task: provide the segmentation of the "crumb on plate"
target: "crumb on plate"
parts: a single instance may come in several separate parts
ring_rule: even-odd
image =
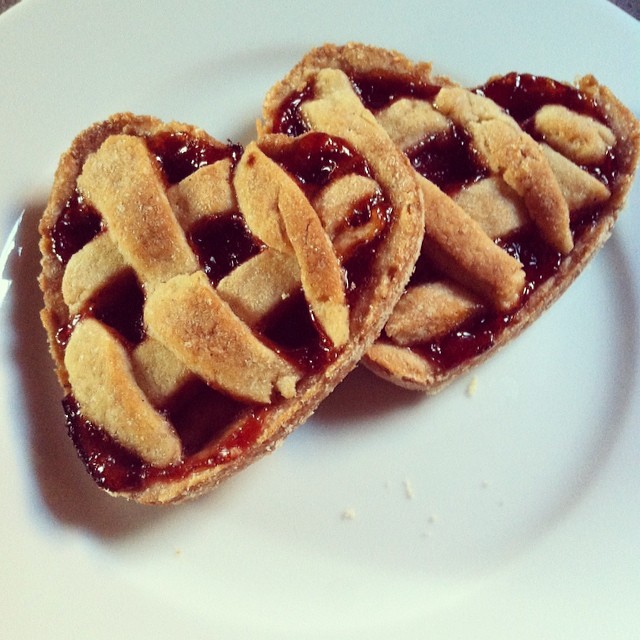
[[[341,516],[343,520],[355,520],[356,516],[356,512],[354,508],[352,507],[346,509],[342,512]]]
[[[405,489],[405,494],[408,499],[412,499],[414,497],[414,493],[413,486],[410,480],[408,478],[403,481],[404,491]]]
[[[477,391],[478,384],[478,380],[476,376],[473,376],[470,381],[467,387],[466,394],[469,397],[473,397],[476,395]]]

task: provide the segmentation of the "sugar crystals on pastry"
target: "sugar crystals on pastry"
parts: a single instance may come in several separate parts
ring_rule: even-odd
[[[397,52],[353,43],[342,46],[326,45],[310,51],[268,94],[263,106],[264,129],[296,135],[313,125],[307,103],[319,92],[316,77],[325,72],[340,73],[409,160],[417,173],[425,205],[425,237],[414,275],[380,337],[363,360],[375,372],[401,386],[434,392],[494,352],[539,316],[567,288],[609,236],[622,207],[639,159],[640,124],[609,90],[589,75],[570,85],[547,78],[515,73],[492,79],[483,86],[467,90],[447,78],[435,76],[429,63],[414,63]]]
[[[105,491],[143,502],[169,502],[197,495],[271,450],[314,411],[317,405],[354,366],[379,333],[408,280],[420,246],[423,225],[420,194],[412,170],[389,141],[385,156],[366,155],[336,131],[318,131],[298,139],[268,134],[246,147],[220,143],[196,127],[119,113],[81,133],[61,159],[41,226],[43,321],[61,385],[69,433],[89,473]],[[370,130],[386,135],[374,120]],[[322,219],[332,220],[329,234]]]

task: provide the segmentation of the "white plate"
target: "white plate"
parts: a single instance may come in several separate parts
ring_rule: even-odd
[[[198,124],[220,138],[248,142],[265,91],[309,48],[327,41],[358,40],[399,49],[415,59],[432,59],[437,70],[470,85],[514,69],[569,79],[591,71],[639,115],[640,24],[602,0],[513,2],[455,0],[280,2],[166,0],[91,2],[25,0],[0,18],[0,270],[0,484],[2,563],[0,571],[0,636],[7,638],[173,639],[298,638],[631,639],[640,627],[640,383],[638,379],[640,270],[640,186],[636,185],[613,238],[565,296],[523,336],[475,372],[478,393],[468,398],[469,376],[433,399],[391,388],[363,371],[355,372],[284,447],[203,499],[174,508],[145,508],[109,498],[98,491],[84,473],[68,440],[39,317],[37,223],[58,157],[79,130],[113,112],[124,109]]]

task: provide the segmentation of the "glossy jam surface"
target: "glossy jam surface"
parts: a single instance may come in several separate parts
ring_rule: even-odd
[[[370,177],[371,173],[366,160],[341,139],[317,132],[310,132],[296,140],[294,144],[266,150],[267,155],[276,162],[295,179],[310,200],[322,188],[330,182],[348,174],[355,174]]]
[[[100,214],[84,201],[83,197],[75,190],[63,207],[51,231],[51,241],[53,253],[62,264],[66,264],[73,255],[82,248],[102,231],[103,225]]]
[[[345,227],[349,227],[353,229],[367,225],[366,233],[370,243],[364,246],[370,252],[376,249],[368,245],[383,237],[391,221],[393,213],[393,209],[387,198],[379,192],[370,197],[365,197],[355,203],[353,209],[348,217],[344,222]],[[343,257],[343,263],[349,262],[353,252],[347,252]],[[356,247],[354,252],[358,253],[358,247]],[[345,267],[347,274],[349,273],[348,267]]]
[[[109,491],[139,491],[156,481],[180,479],[197,470],[229,462],[248,452],[262,433],[263,408],[237,401],[193,378],[173,394],[159,410],[169,419],[180,439],[183,450],[183,461],[165,469],[154,468],[120,445],[101,428],[87,420],[72,395],[64,400],[68,428],[80,455],[96,482]],[[286,299],[255,328],[257,336],[306,375],[320,372],[339,355],[318,325],[301,290]],[[294,144],[272,152],[273,157],[298,183],[310,198],[330,181],[347,174],[370,175],[368,164],[343,141],[320,134],[310,134]],[[186,230],[186,236],[203,269],[214,285],[238,266],[265,249],[264,245],[252,235],[241,214],[232,212],[221,216],[205,217]],[[64,347],[77,322],[86,317],[95,317],[109,327],[127,349],[134,349],[145,337],[143,314],[145,292],[133,271],[126,271],[106,284],[60,332],[60,345]],[[203,147],[201,142],[173,134],[154,136],[146,140],[168,185],[174,183],[201,167],[225,157],[237,161],[237,147],[229,146],[224,149]],[[378,194],[358,203],[343,224],[353,227],[372,224],[376,238],[383,235],[390,219],[390,209],[383,195]],[[82,244],[78,240],[67,253],[71,254]],[[102,228],[99,214],[92,212],[99,224],[98,233]],[[73,244],[65,239],[65,247]]]
[[[526,284],[518,307],[507,314],[500,314],[489,308],[476,315],[448,334],[427,343],[415,345],[410,348],[433,362],[441,371],[447,371],[490,349],[505,329],[517,322],[528,300],[538,287],[556,273],[561,267],[562,257],[543,242],[533,228],[527,227],[497,242],[522,263],[525,270]],[[603,120],[603,116],[592,99],[570,86],[542,77],[517,74],[510,74],[502,78],[498,78],[475,91],[494,100],[519,122],[522,127],[536,139],[542,139],[533,129],[532,118],[536,111],[546,104],[561,104],[570,109],[598,120]],[[594,207],[571,213],[571,229],[575,242],[599,221],[602,211],[599,207]],[[614,186],[618,173],[618,167],[615,149],[611,149],[602,163],[583,167],[610,188]],[[419,268],[413,278],[419,277]]]
[[[148,483],[161,478],[185,476],[198,466],[205,466],[232,459],[254,443],[260,432],[257,421],[245,416],[252,415],[250,408],[212,389],[203,383],[194,380],[181,387],[159,410],[169,418],[181,440],[185,461],[167,469],[155,469],[121,446],[99,427],[86,420],[74,399],[69,396],[63,403],[69,431],[80,454],[95,481],[104,488],[113,491],[135,491],[143,489]],[[105,284],[57,334],[58,343],[65,348],[74,327],[82,318],[94,317],[110,328],[127,349],[132,349],[145,339],[143,316],[145,293],[133,270],[126,270]],[[199,258],[203,269],[214,284],[236,267],[264,248],[250,234],[241,215],[232,214],[213,218],[206,218],[193,226],[187,234],[192,247]],[[158,162],[158,167],[166,183],[173,184],[187,177],[200,168],[224,158],[230,158],[235,165],[242,151],[238,146],[213,144],[185,133],[158,133],[145,139],[147,146]],[[100,214],[84,202],[77,192],[67,202],[51,232],[52,248],[62,264],[105,228]],[[205,448],[210,450],[206,460],[197,460],[197,454]],[[244,415],[233,433],[227,433],[229,425]]]
[[[94,317],[114,330],[127,341],[131,347],[141,343],[145,336],[143,317],[144,293],[133,270],[128,270],[113,278],[110,282],[103,286],[95,297],[90,300],[82,315]]]
[[[516,120],[525,131],[538,141],[544,142],[545,138],[535,128],[533,118],[537,110],[546,105],[561,105],[575,112],[592,118],[606,124],[604,114],[593,98],[581,92],[575,87],[544,77],[527,74],[512,73],[505,76],[496,78],[475,90],[479,94],[491,98]],[[614,149],[610,149],[603,162],[581,166],[610,188],[614,185],[618,175],[618,164]]]
[[[169,419],[180,438],[185,456],[195,455],[211,442],[223,436],[227,425],[240,417],[245,405],[213,389],[198,379],[193,379],[184,385],[167,403],[162,409]]]
[[[189,230],[188,237],[204,271],[215,286],[235,268],[263,250],[265,246],[251,234],[241,214],[234,213],[228,215],[203,218]]]
[[[560,104],[575,112],[601,120],[602,114],[596,103],[589,97],[574,87],[545,77],[528,74],[511,73],[491,80],[484,85],[475,89],[476,93],[488,97],[502,107],[512,117],[521,124],[532,118],[541,107],[550,104]]]
[[[302,91],[292,93],[287,99],[282,102],[275,120],[274,127],[274,133],[282,133],[292,137],[297,137],[310,130],[304,119],[300,110],[300,106],[306,101],[313,97],[313,89],[312,85],[307,85]]]
[[[511,326],[524,306],[537,287],[557,272],[560,267],[562,256],[541,240],[534,230],[527,227],[519,230],[498,242],[508,253],[521,262],[525,271],[525,285],[519,305],[508,313],[499,313],[487,307],[448,333],[428,342],[411,346],[412,351],[420,354],[431,361],[442,371],[450,370],[470,359],[480,355],[492,347],[497,339],[507,327]],[[438,278],[439,274],[424,260],[422,265],[418,265],[414,277],[424,281]]]
[[[68,431],[75,445],[79,455],[95,482],[102,488],[113,491],[124,490],[135,490],[141,488],[141,471],[144,465],[140,459],[113,440],[107,433],[96,427],[89,421],[84,418],[77,403],[73,397],[69,396],[63,400],[63,407],[65,412]]]
[[[348,174],[354,174],[372,178],[372,172],[366,160],[345,141],[319,132],[308,132],[286,147],[275,150],[266,150],[267,155],[280,164],[297,182],[310,200],[330,181]],[[371,266],[375,258],[377,248],[386,235],[393,213],[392,207],[384,193],[378,192],[371,198],[366,198],[356,203],[353,209],[344,220],[344,226],[357,227],[372,222],[370,237],[347,256],[343,256],[343,268],[347,285],[348,300],[352,308],[361,290],[369,285],[367,274],[372,272]]]
[[[351,74],[349,77],[352,85],[366,108],[374,112],[378,111],[387,107],[395,101],[404,98],[413,98],[432,101],[440,90],[439,86],[419,82],[410,78],[383,71],[364,74]]]
[[[212,433],[211,425],[208,419],[200,415],[200,422],[188,422],[188,432],[181,433],[186,456],[182,462],[165,468],[152,467],[119,444],[105,432],[84,418],[78,404],[72,396],[68,396],[63,403],[69,433],[83,462],[94,481],[103,489],[114,492],[134,492],[143,490],[153,482],[179,480],[198,470],[233,461],[255,444],[262,430],[261,421],[250,415],[231,432]],[[215,402],[216,411],[226,412],[225,420],[236,411],[232,401],[225,398],[223,404]],[[216,434],[219,438],[205,457],[193,455]],[[184,406],[192,406],[193,391],[189,388]],[[176,417],[177,426],[181,427],[181,416]],[[206,394],[215,393],[207,387]]]
[[[159,165],[169,184],[174,184],[179,182],[201,168],[226,158],[231,158],[235,163],[242,153],[242,148],[237,145],[216,145],[204,139],[196,138],[185,132],[164,132],[149,136],[146,140],[148,148],[158,161]]]
[[[563,258],[542,242],[534,228],[528,227],[496,242],[522,262],[526,276],[526,283],[519,306],[510,313],[501,314],[487,308],[448,334],[427,343],[413,345],[411,349],[431,361],[442,371],[449,370],[488,350],[507,327],[518,322],[523,308],[538,286],[557,272]],[[597,104],[590,98],[573,87],[544,77],[513,73],[493,80],[474,91],[493,100],[502,107],[535,139],[542,140],[533,125],[533,115],[545,104],[561,104],[572,110],[602,121],[604,117]],[[488,171],[476,154],[465,131],[454,126],[447,133],[428,136],[406,153],[416,171],[451,195],[463,186],[488,176]],[[415,84],[405,77],[379,73],[349,77],[355,90],[365,106],[375,113],[402,97],[415,97],[432,102],[440,87]],[[301,104],[312,96],[312,90],[306,89],[304,93],[293,96],[285,109],[287,121],[275,122],[274,129],[286,132],[306,129],[300,113]],[[615,150],[611,150],[603,162],[583,168],[612,188],[618,175]],[[576,241],[599,220],[601,209],[592,209],[572,213],[571,229]],[[420,258],[411,281],[414,285],[441,277],[427,259]],[[366,261],[362,260],[349,269],[352,278],[363,281],[367,278]]]
[[[354,90],[366,108],[374,112],[381,110],[400,98],[416,98],[431,100],[436,96],[440,88],[439,86],[416,82],[409,78],[399,77],[382,71],[376,73],[348,75]],[[293,137],[300,135],[310,130],[300,108],[305,102],[313,99],[314,95],[313,84],[309,84],[301,91],[292,93],[288,98],[283,101],[274,119],[273,128],[273,133],[283,133]]]
[[[156,134],[145,139],[147,146],[158,162],[159,167],[166,181],[170,184],[174,184],[194,173],[197,169],[222,159],[229,158],[236,162],[243,150],[239,145],[216,145],[203,139],[196,139],[185,133],[171,132]],[[52,252],[62,264],[66,264],[72,256],[101,232],[104,228],[102,217],[83,197],[78,191],[74,191],[63,207],[51,231]]]
[[[337,352],[333,349],[330,341],[314,318],[302,291],[302,289],[285,300],[259,323],[259,330],[271,347],[300,370],[308,374],[316,373],[324,368],[337,357]]]
[[[406,152],[412,165],[417,172],[435,184],[447,193],[451,193],[466,185],[486,177],[488,172],[474,148],[470,143],[470,137],[464,130],[453,125],[449,130],[430,135],[412,148]]]

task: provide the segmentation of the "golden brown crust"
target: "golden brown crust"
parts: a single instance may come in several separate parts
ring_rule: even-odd
[[[365,73],[382,69],[419,81],[431,80],[431,64],[427,63],[414,64],[399,52],[355,43],[348,43],[343,46],[327,43],[310,51],[288,72],[286,76],[269,90],[263,103],[263,124],[269,131],[273,130],[273,119],[282,103],[291,93],[303,90],[314,77],[318,70],[326,68],[339,69],[346,73],[357,72]]]
[[[605,125],[555,109],[546,110],[538,123],[554,148],[534,142],[507,113],[487,99],[460,87],[447,78],[433,76],[430,63],[414,63],[399,53],[351,42],[343,46],[326,45],[310,51],[283,81],[270,90],[263,105],[264,130],[273,128],[282,104],[292,93],[302,91],[321,67],[341,70],[353,77],[373,73],[411,83],[443,87],[432,102],[415,97],[401,98],[375,113],[398,147],[409,152],[427,136],[446,132],[452,122],[467,130],[491,175],[449,197],[427,181],[422,180],[426,219],[424,255],[451,279],[476,293],[499,310],[517,308],[507,328],[497,337],[494,348],[444,371],[412,350],[409,331],[415,329],[419,339],[452,325],[433,321],[418,329],[419,321],[411,317],[411,300],[418,316],[426,304],[433,315],[440,304],[447,307],[444,317],[454,318],[461,309],[470,309],[464,295],[458,295],[446,306],[440,291],[427,287],[403,298],[387,327],[387,336],[369,350],[363,362],[382,377],[402,386],[434,393],[517,335],[563,293],[609,236],[633,178],[638,161],[639,123],[608,89],[589,76],[578,80],[577,88],[594,99],[605,115]],[[537,224],[548,243],[565,255],[557,272],[531,295],[524,306],[517,307],[525,275],[512,258],[490,246],[493,240],[521,227],[529,218]],[[567,156],[592,159],[600,156],[614,141],[621,172],[611,190],[572,162]],[[569,230],[569,212],[596,205],[603,209],[598,222],[581,235],[575,246]]]
[[[381,252],[372,266],[372,276],[381,282],[379,294],[384,297],[398,298],[401,291],[400,282],[404,279],[405,261],[394,263],[390,256],[404,256],[416,260],[415,238],[409,238],[405,231],[412,227],[421,239],[423,232],[422,195],[406,157],[399,153],[390,138],[357,99],[343,73],[327,73],[327,70],[349,71],[359,69],[369,70],[385,66],[398,72],[424,76],[430,76],[430,65],[409,66],[405,57],[396,52],[379,49],[364,49],[359,45],[347,44],[343,47],[327,44],[310,52],[279,82],[270,89],[263,104],[263,122],[258,126],[262,134],[272,131],[274,118],[282,102],[292,93],[302,90],[320,74],[318,96],[306,108],[312,130],[328,132],[343,137],[366,157],[372,167],[376,178],[390,196],[399,216],[386,240],[393,249],[389,252]],[[367,307],[378,300],[360,301],[360,309],[353,315],[357,318],[368,318]],[[345,123],[356,122],[358,127]]]
[[[446,273],[454,273],[456,281],[460,282],[486,299],[491,300],[496,308],[507,311],[518,302],[524,283],[524,273],[521,264],[511,256],[499,248],[478,222],[463,209],[456,200],[447,196],[433,184],[420,176],[419,181],[423,191],[424,200],[429,206],[429,223],[425,225],[425,241],[423,252]]]
[[[278,446],[360,360],[379,375],[402,387],[435,392],[509,341],[559,297],[608,238],[630,186],[640,150],[640,127],[632,114],[590,75],[580,80],[577,86],[600,106],[607,124],[595,126],[557,110],[547,110],[537,123],[554,149],[523,138],[512,123],[494,110],[486,117],[484,103],[463,114],[444,102],[447,95],[475,104],[475,98],[446,78],[433,77],[430,63],[413,63],[397,52],[351,43],[341,47],[326,45],[312,51],[266,95],[259,139],[234,169],[230,161],[219,162],[164,191],[152,182],[152,169],[128,177],[125,156],[145,167],[145,153],[137,137],[178,130],[224,148],[198,128],[121,113],[81,133],[61,159],[41,225],[43,320],[62,389],[94,407],[87,415],[152,465],[171,464],[183,454],[179,438],[153,407],[161,406],[177,387],[197,377],[235,398],[255,403],[262,429],[256,442],[240,456],[213,466],[197,466],[185,476],[156,481],[141,489],[114,493],[146,503],[164,503],[197,496]],[[555,274],[535,290],[524,306],[517,309],[492,349],[443,371],[412,349],[417,338],[424,342],[488,304],[504,312],[517,304],[524,277],[520,263],[494,245],[493,239],[538,213],[550,243],[566,254]],[[310,129],[343,139],[368,161],[373,177],[346,176],[308,200],[292,181],[283,181],[269,156],[293,143],[287,136],[269,134],[282,102],[311,83],[316,89],[301,111]],[[402,152],[420,141],[421,131],[442,132],[455,123],[468,127],[481,120],[474,138],[494,174],[452,198],[415,174]],[[269,311],[299,288],[339,356],[319,372],[306,376],[254,340],[253,329]],[[149,337],[127,355],[115,338],[92,319],[79,320],[65,349],[57,336],[102,282],[130,268],[143,274],[149,302],[145,314]],[[227,213],[239,203],[250,228],[268,247],[212,287],[195,264],[180,229],[209,216]],[[77,184],[84,197],[105,213],[110,231],[75,254],[64,268],[54,255],[50,231]],[[381,71],[413,82],[445,86],[440,106],[417,99],[401,99],[375,117],[362,106],[346,75]],[[341,267],[358,245],[381,234],[382,240],[369,267],[361,297],[347,299]],[[610,190],[564,157],[596,157],[614,138],[621,172]],[[381,196],[392,203],[394,214],[388,229],[378,218],[348,230],[341,220],[358,199]],[[448,276],[442,280],[405,289],[425,231],[424,204],[429,212],[423,253]],[[567,235],[568,211],[596,203],[604,208],[601,216],[571,248]],[[217,368],[234,344],[245,360],[256,362],[250,376],[231,366],[222,376]],[[98,346],[106,364],[93,373],[103,388],[96,395],[84,377],[83,360],[99,361]],[[496,154],[490,139],[495,128],[508,133]],[[562,130],[568,126],[578,138],[577,148],[565,146]],[[114,413],[107,388],[120,389],[121,402]],[[123,424],[121,409],[140,416],[139,425]],[[486,204],[498,198],[500,216],[486,216]],[[105,142],[120,148],[115,157],[99,153]],[[141,212],[142,225],[131,225],[133,210]],[[109,175],[121,178],[116,198]],[[178,257],[166,257],[166,238]],[[372,344],[386,323],[386,336]],[[145,216],[145,205],[161,216]]]
[[[461,87],[444,87],[436,96],[434,103],[437,110],[470,133],[475,147],[494,174],[502,177],[505,182],[521,196],[533,220],[549,243],[560,252],[566,254],[571,250],[573,243],[569,226],[569,211],[554,174],[538,144],[520,128],[516,121],[490,99],[475,94]]]
[[[300,377],[293,366],[261,342],[251,330],[231,309],[217,293],[202,270],[186,275],[178,275],[160,284],[148,295],[144,309],[144,319],[149,335],[166,346],[184,366],[212,386],[220,389],[234,397],[247,401],[268,404],[275,388],[286,398],[295,397],[295,385]]]
[[[300,280],[307,295],[307,299],[316,318],[335,346],[342,347],[349,338],[349,316],[344,289],[340,262],[316,212],[311,204],[292,179],[277,179],[281,169],[266,156],[256,143],[250,143],[240,163],[235,184],[240,204],[244,202],[243,210],[250,214],[252,228],[260,221],[260,229],[265,218],[265,207],[277,213],[273,216],[278,222],[278,237],[274,239],[277,247],[283,252],[291,251],[295,256],[299,266]],[[260,237],[271,246],[272,228]],[[271,149],[281,147],[276,140],[271,141]],[[279,139],[285,143],[290,141]]]
[[[162,131],[185,131],[197,138],[203,138],[213,142],[209,136],[199,128],[179,123],[164,123],[158,119],[150,116],[140,116],[129,113],[119,113],[105,120],[92,125],[76,136],[69,149],[62,154],[55,175],[51,192],[39,226],[42,261],[39,282],[44,298],[44,308],[41,314],[42,322],[50,337],[50,350],[55,363],[58,377],[64,389],[68,391],[66,372],[63,363],[63,352],[57,340],[53,339],[58,328],[67,324],[69,320],[69,311],[62,295],[62,280],[65,269],[54,255],[51,240],[51,232],[59,215],[74,191],[77,179],[88,156],[98,150],[103,141],[111,135],[125,134],[138,135],[150,135]]]
[[[613,94],[609,89],[601,85],[590,75],[578,80],[576,87],[593,98],[606,115],[606,123],[617,139],[616,153],[620,166],[620,173],[615,184],[610,192],[599,183],[581,189],[573,208],[607,200],[603,207],[599,221],[585,232],[562,262],[557,272],[534,292],[524,307],[517,311],[510,324],[497,339],[492,349],[446,371],[441,371],[422,358],[397,345],[386,343],[378,343],[367,353],[364,362],[370,369],[385,379],[406,388],[435,393],[472,368],[481,363],[516,336],[536,319],[564,293],[610,236],[618,216],[623,207],[639,161],[640,153],[640,125],[633,115]]]
[[[353,368],[380,331],[410,276],[420,245],[423,222],[419,188],[402,155],[389,142],[390,158],[375,159],[379,173],[392,172],[389,184],[377,186],[397,207],[376,253],[375,272],[363,284],[355,307],[347,308],[341,266],[311,204],[289,178],[267,158],[267,169],[237,171],[235,183],[229,170],[207,169],[206,173],[232,182],[220,190],[197,184],[196,174],[162,194],[144,178],[126,176],[119,157],[139,154],[138,138],[158,133],[183,131],[225,148],[197,128],[128,114],[119,114],[82,132],[62,158],[41,224],[42,271],[40,281],[46,303],[42,315],[59,379],[66,395],[85,384],[78,362],[92,361],[90,377],[107,382],[105,389],[122,389],[122,396],[148,411],[144,395],[155,406],[160,406],[176,387],[197,376],[245,403],[248,397],[262,428],[257,439],[242,455],[212,466],[196,465],[185,477],[168,475],[140,489],[111,492],[143,503],[161,503],[193,498],[275,448]],[[255,304],[247,304],[246,295],[262,281],[256,272],[245,281],[233,270],[215,289],[184,253],[181,234],[167,217],[172,208],[183,225],[228,210],[228,204],[252,201],[256,189],[265,187],[265,174],[281,185],[257,214],[276,216],[276,225],[264,231],[265,249],[249,262],[262,265],[273,289]],[[71,332],[72,383],[65,361],[65,348],[56,337],[97,287],[101,275],[87,276],[84,269],[101,243],[107,251],[100,271],[108,278],[125,267],[145,274],[147,293],[145,308],[146,338],[126,356],[109,330]],[[301,285],[333,344],[337,355],[321,370],[305,375],[256,342],[250,329],[239,318],[251,325]],[[54,254],[50,233],[82,174],[79,187],[98,209],[107,208],[108,229],[75,254],[66,266],[81,275],[79,283],[68,281],[62,294],[65,268]],[[148,443],[127,444],[136,424],[120,429],[119,414],[112,419],[106,390],[95,420],[117,423],[108,432],[151,464],[176,460],[176,441],[170,426],[149,409]],[[148,239],[145,227],[121,231],[133,223],[128,217],[141,211],[142,224],[147,224],[143,205],[151,202],[150,209],[163,212],[164,236],[180,251],[176,263],[167,258],[157,233],[150,238],[165,266],[160,274],[139,255]],[[257,361],[252,373],[243,377],[242,369],[228,368],[221,380],[215,362],[223,362],[229,353],[241,351],[243,361]],[[294,144],[290,138],[264,135],[251,153],[259,155]],[[113,354],[103,365],[92,349],[106,344]],[[105,176],[118,175],[119,188],[111,192]],[[126,244],[125,258],[115,258],[113,248]],[[162,433],[165,445],[155,447],[153,434]],[[101,325],[91,318],[80,320],[79,326]],[[81,391],[82,401],[93,402],[90,392]],[[207,447],[197,453],[198,459],[208,456]],[[395,179],[406,189],[397,194]],[[136,164],[146,167],[144,152]],[[335,272],[338,280],[327,277],[327,270]],[[295,217],[303,206],[305,220]],[[284,270],[272,279],[272,269]],[[84,333],[90,346],[80,343]]]
[[[154,409],[136,382],[127,351],[119,340],[103,325],[94,319],[89,318],[80,321],[74,329],[66,348],[64,362],[75,397],[83,408],[86,418],[98,424],[114,438],[151,463],[160,466],[165,466],[179,462],[182,453],[179,439],[166,418]],[[86,359],[105,363],[96,370],[96,375],[88,375]]]

